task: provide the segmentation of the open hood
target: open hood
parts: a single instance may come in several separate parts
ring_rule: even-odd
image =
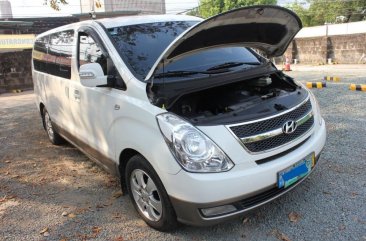
[[[291,41],[302,27],[301,21],[295,13],[285,8],[277,6],[273,6],[257,5],[235,9],[215,16],[201,22],[191,28],[185,32],[170,45],[157,60],[146,79],[149,79],[159,63],[172,60],[184,54],[206,48],[223,45],[243,45],[247,47],[252,47],[261,50],[269,57],[281,56],[285,51]]]

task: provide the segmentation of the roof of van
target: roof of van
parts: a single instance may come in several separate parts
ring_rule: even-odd
[[[119,26],[123,26],[139,24],[150,23],[158,22],[175,21],[202,21],[202,19],[197,17],[186,15],[138,15],[136,16],[127,16],[112,18],[106,18],[98,20],[97,21],[103,24],[106,28],[110,28]]]
[[[92,24],[94,22],[98,22],[102,24],[107,28],[111,28],[121,26],[149,23],[159,22],[176,21],[202,21],[203,19],[197,17],[186,15],[137,15],[133,16],[126,16],[110,18],[106,18],[95,20],[87,20],[66,25],[53,29],[49,30],[38,35],[36,38],[39,38],[46,35],[54,33],[54,32],[66,30],[72,28],[76,26],[84,26],[88,24]]]

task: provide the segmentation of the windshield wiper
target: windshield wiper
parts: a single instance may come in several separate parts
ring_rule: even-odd
[[[208,74],[206,75],[213,74],[217,74],[225,72],[228,72],[226,71],[221,71],[223,70],[217,71],[183,71],[177,70],[179,71],[170,71],[162,73],[155,74],[154,76],[155,78],[170,77],[179,77],[192,75],[199,74]]]
[[[210,71],[214,70],[223,69],[234,67],[240,66],[243,65],[259,65],[262,63],[258,62],[226,62],[222,64],[221,64],[211,67],[205,71]]]

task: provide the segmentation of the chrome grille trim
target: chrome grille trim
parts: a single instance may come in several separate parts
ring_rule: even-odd
[[[249,154],[260,154],[276,150],[292,143],[296,142],[302,138],[309,138],[308,134],[313,130],[315,122],[313,110],[309,95],[306,99],[294,107],[278,114],[255,120],[228,125],[224,125]],[[283,135],[287,135],[282,132],[282,123],[280,130],[279,125],[281,118],[286,119],[295,120],[298,126],[299,130],[296,135],[288,134],[289,137],[287,142]],[[264,125],[262,129],[267,129],[268,131],[263,130],[260,134],[260,124]],[[253,129],[246,129],[246,124],[250,128],[255,128]],[[272,124],[274,129],[270,129]],[[264,147],[268,145],[268,149]],[[259,131],[256,133],[253,131]],[[259,138],[257,139],[251,139],[253,138]],[[259,126],[255,125],[258,123]]]
[[[282,112],[278,114],[263,118],[250,121],[238,123],[234,124],[226,125],[227,128],[249,124],[259,122],[270,119],[272,119],[279,116],[284,115],[298,108],[304,104],[310,99],[310,94],[306,99],[296,106],[288,110]]]
[[[299,136],[281,145],[277,146],[273,148],[266,149],[262,151],[258,151],[254,152],[255,151],[250,151],[248,147],[246,147],[244,143],[241,142],[242,144],[249,153],[254,154],[260,154],[276,150],[277,149],[281,148],[289,144],[290,143],[297,142],[295,141],[299,140],[304,137],[310,132],[313,130],[314,126],[314,120],[311,126],[308,130]],[[253,143],[247,143],[249,145]],[[308,137],[307,135],[306,139]],[[266,141],[265,139],[264,141]]]
[[[282,128],[279,128],[277,129],[255,135],[242,138],[240,138],[243,143],[249,143],[259,141],[277,136],[283,134]],[[295,121],[298,127],[305,123],[307,121],[312,117],[313,117],[313,113],[312,110],[299,119]]]

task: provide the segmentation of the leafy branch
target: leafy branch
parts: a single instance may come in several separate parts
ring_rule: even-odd
[[[65,5],[69,3],[65,0],[44,0],[44,5],[48,5],[49,6],[53,9],[57,11],[60,11],[61,10],[60,5],[62,5],[60,4]]]

